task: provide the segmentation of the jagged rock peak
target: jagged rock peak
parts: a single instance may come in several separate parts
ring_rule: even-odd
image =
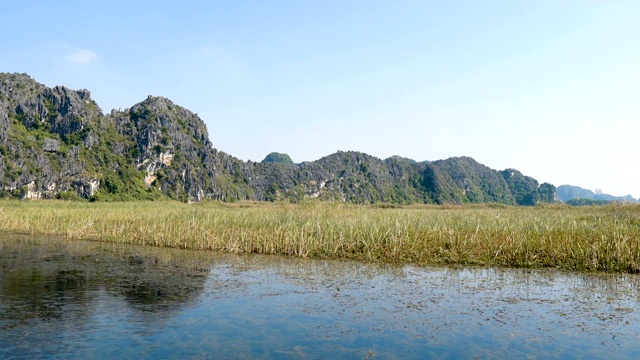
[[[13,86],[20,84],[36,84],[40,85],[44,87],[44,85],[38,83],[31,77],[27,74],[23,73],[8,73],[0,72],[0,91],[4,92],[13,91]]]
[[[64,86],[59,85],[52,88],[47,88],[44,84],[39,83],[27,74],[23,73],[0,73],[0,93],[6,96],[10,95],[12,99],[19,100],[20,96],[26,94],[46,93],[45,95],[55,94],[59,96],[78,97],[80,100],[91,101],[91,94],[89,90],[85,89],[74,90]]]
[[[139,103],[134,106],[150,106],[153,110],[161,112],[171,110],[176,106],[170,99],[160,96],[147,95],[149,96],[146,99]]]

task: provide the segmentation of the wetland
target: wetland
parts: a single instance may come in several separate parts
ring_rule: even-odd
[[[578,207],[551,205],[521,207],[493,204],[454,206],[413,205],[387,208],[390,204],[358,205],[309,201],[298,204],[255,202],[226,203],[208,202],[193,204],[165,201],[101,203],[52,201],[0,201],[0,231],[33,235],[60,236],[73,240],[89,240],[241,254],[267,254],[322,259],[342,259],[401,264],[442,265],[473,265],[527,268],[551,268],[618,273],[640,273],[640,204]]]

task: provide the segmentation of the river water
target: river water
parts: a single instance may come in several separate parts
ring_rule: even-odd
[[[553,270],[396,266],[345,261],[311,260],[261,255],[241,256],[12,235],[0,233],[0,359],[120,359],[124,358],[181,359],[462,359],[640,358],[640,279],[637,275],[576,273]]]

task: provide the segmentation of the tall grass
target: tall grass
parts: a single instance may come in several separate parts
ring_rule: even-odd
[[[63,236],[72,239],[95,240],[190,249],[203,249],[235,253],[283,254],[304,257],[351,259],[429,264],[463,264],[523,267],[558,267],[568,269],[640,273],[640,205],[614,205],[599,207],[548,206],[544,207],[470,206],[416,206],[400,208],[386,208],[315,202],[297,205],[261,203],[244,203],[229,205],[217,203],[185,204],[174,202],[87,203],[53,201],[23,202],[0,202],[0,230],[21,233]]]

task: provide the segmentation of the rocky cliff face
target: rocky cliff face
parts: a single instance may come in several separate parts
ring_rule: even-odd
[[[79,197],[100,200],[152,199],[166,197],[187,201],[210,199],[225,201],[248,200],[298,200],[314,198],[362,203],[386,202],[403,203],[471,203],[492,202],[527,205],[549,200],[549,191],[555,194],[555,188],[549,184],[538,185],[537,181],[511,169],[502,172],[491,169],[467,157],[420,163],[397,156],[383,160],[358,152],[339,152],[315,161],[296,164],[289,161],[244,162],[212,147],[204,122],[196,115],[165,98],[152,96],[124,111],[113,111],[105,115],[91,98],[88,90],[73,90],[60,86],[49,88],[36,82],[25,74],[0,74],[0,196],[36,199]]]
[[[91,98],[88,90],[74,91],[60,86],[50,89],[34,81],[25,74],[1,74],[0,79],[0,161],[0,190],[5,195],[26,198],[52,198],[61,192],[72,191],[85,197],[92,196],[99,187],[99,174],[88,172],[81,158],[84,138],[91,133],[91,129],[102,117],[101,110]]]

